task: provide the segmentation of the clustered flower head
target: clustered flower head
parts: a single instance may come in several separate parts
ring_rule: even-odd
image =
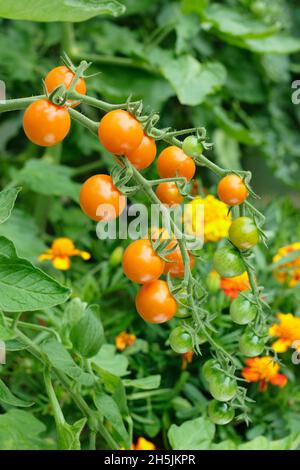
[[[116,346],[117,350],[122,351],[127,347],[132,345],[134,344],[136,340],[136,336],[134,334],[130,334],[125,331],[122,332],[116,336],[115,341]]]
[[[277,280],[282,283],[286,283],[289,287],[293,287],[300,282],[300,253],[298,257],[297,255],[293,260],[285,262],[277,267],[274,271],[274,275]],[[276,255],[273,258],[273,262],[276,263],[280,262],[281,259],[294,252],[300,250],[300,242],[297,242],[280,248]]]
[[[192,226],[194,231],[197,231],[196,218],[196,208],[198,205],[202,205],[204,209],[204,238],[205,242],[216,242],[228,235],[229,228],[232,220],[231,215],[228,211],[227,205],[212,195],[208,195],[204,198],[198,197],[196,198],[190,203],[192,207]]]
[[[259,389],[264,392],[267,388],[269,383],[280,387],[284,387],[287,382],[287,377],[283,374],[278,373],[279,369],[279,365],[269,356],[250,358],[245,361],[247,367],[242,370],[242,375],[247,381],[252,382],[259,382]]]
[[[270,327],[269,332],[270,336],[274,336],[279,338],[271,345],[276,352],[281,353],[285,352],[290,347],[294,345],[296,349],[300,349],[300,318],[295,316],[291,313],[283,314],[285,313],[278,313],[277,316],[279,323],[275,323]],[[299,344],[297,342],[298,340]]]
[[[71,266],[71,262],[70,258],[74,256],[80,256],[84,260],[89,260],[91,257],[90,253],[77,249],[71,239],[65,237],[61,237],[54,240],[50,248],[38,257],[38,261],[42,261],[51,260],[53,267],[59,270],[68,270]]]
[[[236,298],[240,292],[251,289],[250,288],[250,284],[248,274],[246,271],[242,274],[231,278],[221,278],[221,283],[220,285],[224,292],[226,296],[232,299]]]
[[[138,437],[136,443],[132,443],[130,449],[131,450],[156,450],[156,448],[155,444],[150,441],[149,441],[143,437]],[[122,450],[124,450],[124,448],[119,449]]]

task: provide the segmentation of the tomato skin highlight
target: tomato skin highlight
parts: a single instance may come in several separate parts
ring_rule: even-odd
[[[259,233],[257,228],[254,222],[251,218],[247,217],[239,217],[233,221],[229,229],[229,238],[233,245],[235,245],[239,250],[243,251],[248,250],[254,247],[259,241]]]
[[[139,122],[128,112],[124,110],[119,109],[108,112],[102,119],[99,124],[98,133],[99,139],[102,145],[110,152],[117,155],[125,155],[137,149],[141,143],[144,135],[143,129]]]
[[[248,195],[248,191],[244,182],[239,176],[234,174],[231,174],[224,177],[219,181],[218,188],[218,195],[221,200],[226,204],[230,206],[238,205],[245,201]]]
[[[50,93],[56,88],[60,85],[64,84],[67,90],[70,87],[75,75],[72,71],[65,66],[58,66],[50,71],[47,75],[44,80],[48,93]],[[86,84],[84,79],[80,77],[77,82],[75,87],[75,91],[83,95],[87,94],[86,93]]]
[[[162,280],[156,280],[143,285],[138,292],[136,298],[136,307],[139,314],[145,321],[158,324],[163,323],[171,319],[175,315],[177,307],[176,302],[169,289],[167,282]]]
[[[103,174],[91,176],[82,186],[80,193],[80,206],[84,213],[90,218],[95,221],[109,221],[113,220],[121,214],[126,205],[126,199],[124,195],[122,195],[114,185],[110,176]]]
[[[231,400],[235,396],[237,392],[237,381],[223,373],[218,371],[213,371],[213,372],[209,380],[209,390],[211,394],[215,399],[219,401],[224,402]]]
[[[46,99],[39,99],[29,105],[25,111],[23,118],[23,129],[28,139],[35,144],[44,147],[49,147],[55,145],[64,140],[70,130],[71,124],[71,120],[70,115],[66,107],[61,107],[57,106]]]
[[[246,330],[240,338],[239,343],[239,348],[241,353],[245,356],[250,357],[254,357],[258,356],[263,353],[264,349],[264,342],[262,338],[258,337],[255,333],[250,330]]]
[[[152,247],[150,240],[136,240],[127,247],[124,253],[122,263],[123,270],[126,276],[132,281],[141,284],[156,280],[163,274],[165,263],[155,252]]]
[[[233,322],[241,325],[245,325],[253,321],[257,314],[257,307],[244,297],[240,295],[231,302],[230,309],[230,316]]]
[[[234,247],[226,245],[216,250],[214,255],[213,262],[214,268],[218,273],[221,277],[228,278],[237,276],[243,274],[245,271],[245,265],[238,251]]]
[[[171,252],[165,255],[165,259],[169,261],[165,263],[164,272],[167,276],[168,272],[173,278],[182,277],[184,274],[184,264],[180,248],[177,244],[177,247]],[[190,264],[190,268],[192,269],[194,265],[195,260],[194,256],[189,254]],[[171,241],[166,248],[167,250],[172,248],[176,243],[176,241]]]
[[[158,172],[161,178],[170,178],[178,176],[187,178],[188,180],[192,179],[195,173],[196,167],[194,162],[192,158],[186,155],[183,150],[176,146],[169,146],[161,152],[158,158],[157,164]]]
[[[178,326],[172,330],[169,337],[169,341],[170,345],[174,352],[178,353],[179,354],[183,354],[187,352],[192,351],[193,347],[193,343],[191,335],[181,326]]]
[[[158,185],[156,190],[156,194],[158,198],[159,198],[161,202],[169,206],[175,205],[177,204],[181,204],[183,200],[183,196],[180,193],[177,187],[175,182],[163,182]]]
[[[155,141],[146,135],[144,135],[140,144],[136,149],[131,152],[128,152],[126,155],[129,161],[139,170],[145,169],[151,165],[155,158],[157,150]]]
[[[233,408],[225,402],[221,402],[216,400],[211,400],[208,405],[208,415],[209,417],[212,422],[218,425],[225,425],[232,421],[233,417],[234,419],[235,412]]]

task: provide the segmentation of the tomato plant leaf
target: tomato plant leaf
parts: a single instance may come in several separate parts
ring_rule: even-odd
[[[86,311],[77,323],[73,327],[70,333],[70,338],[76,351],[84,357],[92,357],[96,355],[100,349],[104,342],[104,331],[100,317],[99,306],[97,305],[92,305],[86,309]]]
[[[130,380],[131,379],[123,379],[124,386],[128,386],[137,388],[145,390],[155,389],[159,387],[160,385],[161,380],[161,376],[159,375],[154,375],[143,378]]]
[[[41,434],[46,431],[46,426],[40,421],[34,417],[31,413],[22,410],[12,409],[7,412],[7,413],[0,415],[0,448],[3,450],[30,450],[49,449],[51,445],[41,438]]]
[[[0,340],[2,341],[6,341],[10,339],[15,337],[15,333],[13,329],[8,326],[5,315],[0,310]]]
[[[17,181],[21,184],[29,188],[34,192],[48,196],[58,196],[69,197],[77,203],[80,187],[80,185],[71,180],[72,170],[68,167],[61,165],[51,164],[48,160],[44,159],[40,160],[32,159],[27,161],[24,167],[16,176]]]
[[[208,449],[214,437],[215,433],[215,425],[209,420],[205,418],[201,417],[190,421],[185,422],[179,426],[172,424],[168,432],[168,438],[170,442],[172,449],[177,450],[201,450]]]
[[[5,404],[15,407],[29,407],[33,405],[33,403],[30,403],[25,401],[18,398],[14,395],[13,394],[1,379],[0,380],[0,402],[2,402]]]
[[[0,255],[9,258],[13,257],[17,257],[16,251],[12,241],[7,239],[6,237],[0,236]]]
[[[58,21],[64,21],[77,22],[84,21],[97,15],[106,14],[117,16],[125,12],[125,8],[122,4],[115,0],[53,0],[50,2],[47,0],[28,0],[25,2],[22,0],[16,0],[12,3],[8,4],[6,0],[0,0],[0,17],[19,20],[28,20],[41,22]]]
[[[58,369],[62,371],[71,378],[77,382],[83,385],[90,386],[95,382],[94,377],[90,374],[84,371],[75,363],[73,359],[69,353],[62,344],[54,340],[51,340],[46,342],[41,345],[42,350],[44,351],[52,365]]]
[[[51,307],[57,305],[66,301],[70,294],[70,290],[62,285],[26,260],[15,257],[9,259],[4,256],[0,256],[0,309],[11,312],[32,311]]]
[[[116,432],[120,437],[124,445],[128,448],[130,445],[130,439],[127,431],[124,425],[122,417],[119,409],[116,403],[112,397],[104,393],[96,393],[94,400],[95,404],[100,413],[111,423]]]
[[[16,200],[17,196],[21,189],[20,187],[16,187],[18,188],[14,188],[4,189],[4,190],[0,192],[0,224],[6,221],[10,216]]]
[[[85,425],[87,420],[86,418],[82,418],[71,425],[65,422],[63,423],[59,423],[57,427],[58,438],[59,448],[61,450],[81,450],[80,435],[82,430]]]
[[[104,344],[101,348],[99,352],[91,360],[95,366],[95,367],[108,372],[119,377],[123,376],[127,373],[128,359],[123,355],[116,353],[114,346],[109,344]]]

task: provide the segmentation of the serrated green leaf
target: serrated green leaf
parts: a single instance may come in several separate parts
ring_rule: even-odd
[[[88,358],[96,355],[100,349],[104,342],[104,331],[100,317],[100,310],[98,305],[90,305],[86,310],[86,311],[77,323],[73,327],[70,333],[70,338],[76,351],[84,357]]]
[[[112,397],[104,393],[100,393],[98,392],[95,396],[94,401],[97,408],[100,412],[111,424],[116,432],[120,437],[125,447],[129,448],[130,444],[130,439],[127,431],[124,425],[122,417],[119,409],[116,403]]]
[[[70,290],[62,285],[39,269],[33,266],[29,261],[14,257],[9,259],[4,256],[0,256],[0,309],[10,312],[16,312],[31,311],[48,308],[62,303],[66,301],[70,294]]]
[[[0,415],[0,446],[1,450],[35,450],[46,449],[50,447],[41,437],[41,434],[45,432],[46,426],[29,412],[21,410],[13,409],[4,414]]]
[[[173,450],[202,450],[209,449],[215,434],[215,425],[209,420],[205,418],[201,417],[190,421],[185,422],[179,426],[172,424],[168,432],[168,438],[171,446]]]
[[[78,22],[87,20],[97,15],[106,14],[117,16],[124,13],[125,9],[122,4],[115,0],[53,0],[50,2],[47,0],[28,0],[25,2],[22,0],[14,0],[12,4],[6,0],[0,0],[0,17],[19,20],[26,20],[43,22],[56,21],[63,21]]]
[[[128,359],[123,355],[116,353],[115,346],[108,344],[104,344],[101,348],[97,355],[91,358],[92,363],[98,368],[102,369],[114,375],[119,377],[123,376],[127,373]]]
[[[68,167],[61,165],[54,164],[46,159],[33,159],[27,161],[24,167],[16,176],[17,181],[21,184],[35,192],[41,194],[48,196],[58,196],[69,197],[76,202],[78,201],[80,186],[79,184],[72,181],[72,170]]]
[[[1,224],[7,220],[10,216],[16,200],[17,196],[21,189],[20,187],[16,187],[18,188],[14,188],[4,189],[4,190],[0,192],[0,224]]]
[[[95,382],[94,377],[90,374],[86,372],[77,365],[69,353],[62,344],[54,340],[50,340],[42,344],[41,347],[44,352],[47,356],[52,365],[56,368],[62,371],[67,375],[77,382],[83,385],[90,386]]]
[[[30,403],[25,401],[18,398],[14,395],[12,393],[2,380],[0,378],[0,402],[2,402],[8,405],[15,407],[29,407],[33,405],[33,403]]]
[[[8,240],[6,237],[0,236],[0,255],[8,258],[15,257],[17,256],[15,248],[12,241]]]

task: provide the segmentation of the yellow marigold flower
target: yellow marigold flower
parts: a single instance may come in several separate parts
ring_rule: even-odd
[[[249,290],[250,289],[250,285],[248,275],[246,271],[242,274],[231,278],[222,278],[221,281],[221,287],[226,295],[227,296],[232,299],[236,298],[241,291]]]
[[[290,313],[285,314],[281,313],[278,313],[277,316],[279,323],[275,323],[270,327],[269,332],[270,336],[275,336],[279,338],[272,344],[274,350],[279,353],[285,352],[296,340],[300,340],[300,318],[295,316]]]
[[[139,437],[135,445],[133,443],[132,448],[134,450],[156,450],[156,448],[155,444],[150,441],[149,441],[142,437]]]
[[[287,283],[288,287],[293,287],[300,282],[300,255],[291,261],[283,263],[274,270],[274,275],[277,280],[282,283]],[[282,258],[295,251],[300,250],[300,242],[297,242],[280,248],[276,255],[272,258],[274,263],[279,262]]]
[[[197,231],[196,216],[196,209],[198,205],[202,205],[204,209],[204,238],[206,242],[216,242],[228,235],[229,228],[231,224],[231,214],[228,214],[228,206],[221,201],[217,199],[212,195],[208,195],[203,198],[199,197],[193,200],[190,204],[192,207],[192,229],[195,233]]]
[[[187,367],[187,364],[192,362],[193,357],[194,353],[193,351],[189,351],[187,352],[182,354],[182,368],[184,371]]]
[[[242,376],[250,382],[260,382],[259,387],[261,391],[265,391],[267,389],[268,383],[282,387],[286,385],[287,381],[287,377],[283,374],[278,374],[279,366],[272,358],[267,356],[258,357],[247,359],[245,362],[247,366],[242,371]]]
[[[91,256],[88,252],[77,249],[74,244],[72,240],[68,238],[62,237],[54,240],[51,247],[45,253],[41,254],[38,258],[39,261],[43,261],[50,260],[55,268],[61,270],[67,270],[71,267],[71,263],[70,258],[74,256],[80,256],[84,260],[89,260]]]
[[[117,350],[122,351],[128,346],[131,346],[136,341],[136,337],[134,334],[130,334],[125,331],[124,331],[115,337],[115,342]]]

